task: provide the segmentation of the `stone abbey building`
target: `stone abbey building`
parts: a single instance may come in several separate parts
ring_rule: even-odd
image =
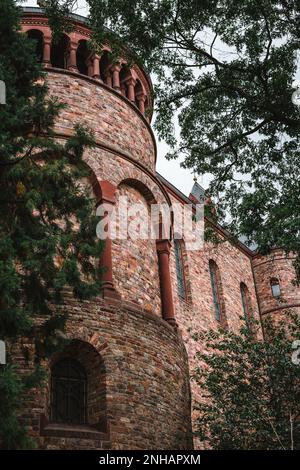
[[[275,250],[268,256],[260,256],[241,243],[232,245],[221,226],[213,225],[213,229],[225,242],[215,245],[206,243],[202,250],[187,251],[184,240],[160,237],[156,240],[107,240],[101,262],[106,266],[102,291],[91,301],[80,302],[68,296],[69,317],[65,333],[72,340],[64,352],[53,356],[47,365],[48,378],[44,387],[36,390],[27,399],[23,417],[31,435],[35,437],[40,449],[192,449],[192,402],[201,393],[189,379],[194,366],[194,355],[201,345],[193,340],[192,334],[222,325],[233,330],[238,330],[242,314],[259,320],[266,315],[280,316],[290,307],[300,310],[300,290],[290,283],[294,277],[293,256],[288,256],[280,250]],[[90,34],[84,18],[73,16],[74,31],[63,36],[58,44],[52,44],[50,29],[42,12],[36,8],[24,8],[21,30],[37,41],[37,56],[47,69],[49,93],[67,105],[61,112],[54,129],[57,139],[66,139],[72,135],[74,124],[78,122],[93,130],[97,146],[86,151],[84,158],[93,175],[92,187],[96,203],[117,208],[120,196],[126,195],[130,202],[143,204],[148,211],[151,204],[196,203],[195,194],[188,198],[156,172],[156,143],[150,124],[152,101],[150,77],[138,65],[128,67],[122,57],[117,64],[110,63],[109,47],[104,47],[100,55],[91,53],[87,46]],[[17,359],[25,371],[31,367],[23,352],[27,346],[25,339],[17,351]]]

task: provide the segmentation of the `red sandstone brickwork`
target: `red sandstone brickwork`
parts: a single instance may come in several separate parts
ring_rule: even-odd
[[[55,72],[48,70],[48,80],[49,92],[52,97],[57,97],[59,101],[66,104],[67,108],[61,112],[60,117],[56,123],[55,129],[58,134],[69,135],[73,132],[74,124],[79,123],[93,131],[97,143],[130,156],[143,164],[153,172],[155,164],[155,144],[153,134],[147,122],[133,104],[112,89],[92,79],[63,70]]]
[[[173,248],[170,262],[171,268],[176,320],[182,333],[189,357],[190,374],[195,366],[194,356],[197,351],[205,352],[205,345],[194,341],[192,337],[193,333],[202,332],[212,329],[217,329],[221,324],[216,320],[213,299],[209,269],[209,259],[215,260],[219,268],[222,285],[223,297],[228,328],[238,332],[243,314],[240,287],[241,282],[245,283],[249,290],[253,317],[259,321],[260,319],[251,265],[251,259],[247,254],[223,239],[223,242],[217,245],[206,243],[201,251],[183,251],[184,268],[187,288],[187,299],[183,300],[178,294],[175,256]],[[193,402],[200,400],[201,392],[194,382],[191,382]],[[171,194],[171,200],[176,200]]]
[[[112,245],[113,263],[113,272],[116,288],[124,300],[129,300],[136,303],[159,316],[161,315],[161,307],[158,263],[155,240],[149,239],[139,239],[139,233],[142,228],[145,229],[145,238],[148,234],[146,228],[150,228],[150,209],[146,201],[140,193],[135,189],[121,183],[117,196],[117,202],[116,207],[118,212],[120,207],[118,203],[120,197],[126,197],[128,204],[128,208],[135,204],[141,204],[144,209],[140,214],[145,220],[136,226],[137,239],[133,241],[128,235],[127,240],[114,240]],[[134,216],[129,216],[128,222],[134,224],[136,220]],[[132,225],[132,234],[135,235],[134,225]]]
[[[190,362],[192,364],[194,354],[199,346],[193,342],[190,337],[192,332],[205,331],[210,328],[215,329],[219,327],[219,322],[216,320],[215,315],[209,269],[209,260],[213,259],[219,267],[222,283],[226,317],[229,329],[237,331],[241,323],[240,317],[243,316],[243,312],[241,300],[240,283],[244,282],[247,286],[250,292],[254,317],[259,321],[259,316],[251,268],[251,262],[249,258],[227,242],[225,242],[216,247],[206,244],[203,251],[195,252],[188,252],[187,255],[189,262],[189,280],[191,287],[191,301],[182,301],[177,294],[177,283],[174,256],[171,263],[172,268],[174,291],[174,296],[176,307],[176,318],[178,323],[183,330],[183,337],[188,343],[187,347],[189,352]]]
[[[99,394],[91,397],[90,405],[97,413],[90,412],[89,423],[94,426],[98,416],[102,424],[98,433],[93,438],[93,430],[85,427],[69,429],[62,426],[54,427],[48,424],[40,430],[40,419],[43,415],[46,422],[49,415],[49,387],[30,394],[22,418],[29,428],[29,433],[38,440],[40,449],[99,449],[103,448],[122,449],[185,449],[191,448],[190,419],[190,398],[187,356],[180,336],[177,331],[161,319],[127,303],[119,303],[109,304],[98,298],[92,301],[79,303],[68,295],[67,304],[70,317],[66,329],[68,337],[80,343],[80,347],[73,347],[67,353],[81,362],[88,371],[88,386],[93,389],[93,380],[99,390]],[[26,362],[23,351],[32,349],[30,342],[24,343],[15,349],[15,359],[24,371],[30,370],[32,357]],[[105,432],[104,416],[107,422],[107,429]],[[52,363],[61,355],[57,354]]]
[[[300,313],[300,287],[293,284],[293,280],[295,280],[295,270],[293,264],[294,256],[291,254],[288,255],[281,250],[273,250],[271,254],[267,256],[256,255],[253,260],[253,268],[259,301],[262,315],[274,315],[282,317],[286,309],[291,309],[296,312]],[[274,298],[272,294],[270,282],[273,277],[279,280],[281,295],[279,298]]]
[[[219,328],[215,315],[208,261],[213,260],[218,266],[222,286],[223,308],[228,328],[238,331],[243,313],[240,288],[241,281],[248,287],[253,317],[259,320],[259,314],[250,255],[246,249],[233,246],[223,238],[224,242],[216,246],[206,243],[202,250],[190,251],[182,250],[187,299],[181,299],[178,294],[174,248],[171,252],[170,263],[177,331],[161,319],[161,302],[157,255],[155,241],[141,240],[114,241],[112,245],[112,269],[115,287],[121,296],[121,300],[112,302],[98,298],[92,301],[79,303],[69,296],[67,300],[69,315],[67,334],[73,341],[65,352],[70,357],[77,358],[87,371],[88,385],[88,425],[77,430],[49,424],[50,408],[50,377],[46,380],[45,387],[28,396],[23,416],[31,434],[37,439],[40,448],[49,449],[186,449],[190,448],[190,389],[189,373],[195,366],[194,355],[199,350],[204,351],[204,345],[195,342],[191,337],[193,333]],[[184,200],[165,187],[155,173],[156,147],[152,132],[146,120],[133,104],[117,92],[97,81],[65,70],[48,70],[49,93],[67,105],[56,123],[55,130],[59,139],[69,138],[76,123],[89,127],[94,133],[97,147],[86,151],[84,158],[98,182],[105,180],[116,187],[116,208],[121,195],[127,195],[130,203],[140,202],[147,208],[152,201],[170,205],[172,201],[183,204]],[[276,250],[271,257],[255,257],[253,263],[256,285],[262,313],[277,311],[283,304],[272,298],[269,281],[270,277],[279,277],[285,307],[300,303],[300,289],[295,289],[291,282],[294,276],[291,259]],[[32,343],[24,339],[15,348],[15,360],[25,372],[31,368],[31,359],[26,360],[27,353],[32,354]],[[193,400],[200,399],[201,391],[192,383]],[[45,367],[49,370],[58,356],[54,356]]]
[[[194,354],[202,347],[191,339],[192,333],[218,327],[215,315],[209,273],[209,259],[213,259],[218,264],[222,280],[225,310],[229,328],[237,329],[240,323],[239,317],[242,313],[240,282],[245,282],[250,292],[254,316],[258,315],[250,258],[226,241],[217,247],[206,245],[203,251],[189,252],[183,250],[187,291],[186,301],[178,298],[174,253],[172,252],[170,260],[176,320],[183,335],[188,353],[190,369],[192,372],[194,365]],[[99,181],[108,180],[118,188],[117,200],[120,194],[127,195],[130,202],[145,202],[142,189],[132,188],[134,182],[140,184],[150,192],[154,201],[170,204],[172,197],[153,173],[149,169],[149,159],[144,157],[145,148],[141,153],[133,137],[131,144],[131,152],[123,152],[124,142],[120,137],[129,138],[131,129],[124,125],[124,134],[120,136],[118,125],[114,127],[115,120],[112,116],[109,140],[101,128],[100,121],[93,124],[97,137],[98,144],[96,148],[86,152],[85,159]],[[113,241],[113,270],[115,286],[124,299],[139,304],[143,309],[150,310],[157,316],[161,316],[157,260],[154,241],[133,241]],[[68,99],[69,108],[61,118],[59,129],[60,134],[67,136],[71,130],[78,112],[78,99],[72,100],[71,95]],[[99,86],[97,94],[93,94],[94,105],[85,107],[82,112],[90,122],[94,120],[93,110],[98,108],[97,102],[106,102],[108,96],[112,95],[111,91]],[[51,72],[49,78],[52,92],[61,98],[67,96],[66,91],[62,85],[60,75]],[[79,90],[84,93],[85,101],[89,95],[87,88],[97,86],[77,77],[75,79],[79,84]],[[200,391],[192,383],[193,400],[200,396]],[[67,80],[70,84],[70,92],[73,93],[72,82],[75,78],[66,74]],[[144,440],[150,429],[149,422],[145,422]],[[154,143],[149,139],[152,149],[152,164],[154,164]],[[106,113],[113,112],[115,105],[112,101]],[[128,430],[128,448],[130,440],[134,443],[135,439]],[[143,133],[137,134],[138,126],[135,130],[137,136],[143,140]],[[121,97],[113,95],[113,99],[121,101]],[[84,447],[83,440],[76,444]],[[114,146],[109,145],[114,139]],[[119,139],[117,146],[115,139]],[[148,445],[144,442],[145,449]]]

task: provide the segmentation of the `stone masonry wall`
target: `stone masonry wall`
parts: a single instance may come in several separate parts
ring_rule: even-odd
[[[103,396],[103,387],[106,388],[105,414],[102,406],[92,403],[102,417],[102,426],[98,432],[87,427],[56,427],[48,423],[49,415],[49,377],[44,388],[30,393],[23,414],[23,420],[29,428],[29,432],[38,442],[41,449],[191,449],[190,399],[189,378],[187,358],[184,346],[178,332],[161,319],[125,302],[108,303],[99,298],[92,301],[78,302],[70,294],[66,299],[69,317],[66,330],[68,338],[79,341],[84,347],[73,348],[71,357],[75,358],[78,350],[77,358],[88,370],[95,361],[94,356],[100,355],[102,366],[97,368],[98,382],[102,381],[100,396]],[[23,339],[22,344],[15,345],[13,349],[14,356],[24,373],[32,369],[32,341]],[[106,417],[106,426],[103,422],[104,413]],[[91,358],[89,366],[87,357]],[[86,350],[84,355],[79,351]]]
[[[294,256],[291,254],[288,255],[281,250],[273,250],[271,254],[266,256],[256,255],[253,260],[253,268],[257,289],[262,316],[266,315],[280,317],[284,316],[286,309],[291,309],[296,312],[300,313],[300,287],[293,284],[293,280],[295,280],[295,270],[293,264]],[[272,278],[278,278],[281,292],[280,298],[274,298],[272,294],[270,282]]]
[[[149,169],[153,171],[155,166],[155,143],[151,129],[139,111],[124,97],[110,88],[92,79],[63,70],[55,72],[49,70],[47,82],[50,96],[58,98],[60,102],[66,104],[66,108],[62,110],[60,116],[55,125],[56,132],[65,135],[70,135],[73,131],[74,124],[78,123],[92,130],[97,143],[102,144],[115,150],[128,155],[142,163]]]
[[[132,212],[132,217],[129,216],[128,220],[132,225],[132,236],[137,237],[133,241],[129,236],[123,240],[114,240],[112,245],[113,267],[113,274],[116,288],[124,300],[129,300],[161,317],[161,307],[158,263],[155,240],[147,238],[150,226],[150,214],[148,204],[140,193],[135,189],[123,184],[120,184],[117,196],[117,210],[121,207],[118,203],[120,196],[125,197],[129,208],[132,205],[140,205],[141,211],[139,214],[144,220],[137,224],[135,213]],[[140,239],[140,235],[145,236],[145,239]],[[141,232],[145,229],[145,233]]]
[[[251,258],[237,247],[234,246],[223,238],[223,242],[217,245],[206,243],[201,251],[183,251],[184,268],[187,292],[187,300],[182,299],[178,294],[176,267],[174,248],[172,250],[170,262],[176,318],[188,352],[190,371],[191,375],[195,366],[194,356],[197,351],[205,352],[205,345],[194,341],[191,336],[193,333],[202,332],[218,328],[220,324],[216,319],[215,315],[209,268],[209,259],[215,260],[219,268],[222,283],[225,311],[228,328],[238,332],[243,314],[240,287],[240,282],[245,283],[249,290],[253,317],[259,321],[260,319],[252,271],[251,264]],[[192,395],[193,403],[201,397],[201,392],[194,382],[191,382]],[[172,201],[179,203],[170,193]]]

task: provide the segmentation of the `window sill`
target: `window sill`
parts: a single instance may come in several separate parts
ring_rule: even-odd
[[[51,437],[76,438],[87,439],[93,439],[100,440],[107,439],[107,432],[101,429],[105,426],[99,426],[99,428],[89,425],[76,425],[60,423],[49,422],[43,414],[40,418],[40,436]]]

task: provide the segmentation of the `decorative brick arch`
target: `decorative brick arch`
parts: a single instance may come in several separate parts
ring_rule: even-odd
[[[52,378],[52,371],[54,366],[60,362],[68,359],[77,361],[83,368],[86,374],[87,386],[85,393],[85,413],[84,424],[91,428],[90,432],[99,431],[99,438],[105,438],[107,440],[109,436],[109,426],[107,412],[106,367],[102,352],[99,348],[86,338],[86,331],[79,331],[68,335],[72,341],[61,351],[54,354],[50,359],[48,365],[48,378],[46,388],[46,392],[45,413],[41,416],[40,423],[40,432],[42,436],[71,437],[81,437],[82,431],[80,428],[67,429],[59,423],[53,422],[53,390],[54,384]],[[86,428],[84,432],[88,434],[90,429]]]
[[[158,238],[156,240],[156,249],[158,260],[158,266],[160,283],[161,305],[161,312],[162,316],[166,321],[175,326],[176,325],[171,280],[169,260],[170,260],[170,247],[171,249],[170,236],[171,232],[167,233],[160,227],[161,222],[159,222]],[[124,179],[119,182],[118,187],[122,184],[124,184],[137,190],[144,198],[149,205],[153,204],[157,204],[157,200],[153,192],[145,182],[141,180],[130,177]],[[170,220],[170,228],[172,224],[172,220]]]
[[[90,185],[96,200],[98,202],[101,197],[102,192],[101,189],[100,182],[97,177],[95,172],[91,166],[87,161],[83,160],[81,160],[80,165],[81,165],[86,168],[87,172],[87,179]],[[33,154],[35,160],[43,162],[45,157],[48,155],[48,151],[34,151]]]
[[[135,189],[144,197],[148,204],[157,204],[157,200],[150,188],[142,181],[134,178],[125,178],[118,184],[118,188],[121,184],[124,184],[131,187]]]
[[[160,204],[166,204],[171,207],[171,201],[169,196],[164,187],[160,183],[160,182],[155,175],[141,168],[134,164],[134,160],[127,165],[122,168],[122,172],[111,176],[111,180],[115,185],[117,187],[123,183],[136,188],[145,198],[148,202],[149,197],[147,195],[148,193],[152,195],[152,199],[151,203]]]
[[[30,24],[32,25],[22,25],[22,31],[23,33],[27,33],[32,30],[36,30],[43,34],[43,36],[49,35],[51,35],[51,29],[45,26]]]

